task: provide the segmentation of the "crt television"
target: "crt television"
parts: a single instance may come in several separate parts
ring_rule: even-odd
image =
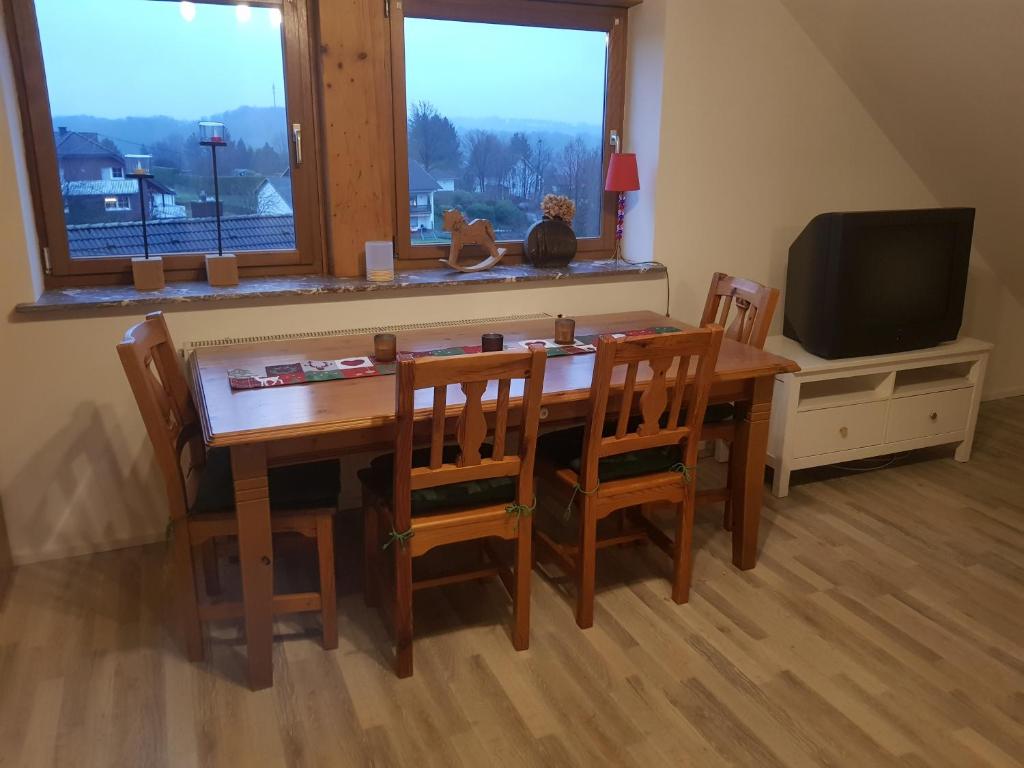
[[[814,217],[790,247],[785,298],[784,333],[814,355],[828,359],[873,355],[925,348],[956,338],[961,327],[975,212],[973,208],[831,213]]]

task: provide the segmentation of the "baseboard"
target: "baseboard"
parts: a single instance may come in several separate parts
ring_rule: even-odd
[[[1024,386],[1019,386],[1000,390],[996,390],[984,392],[982,396],[982,401],[989,401],[1021,396],[1024,396]]]
[[[166,541],[166,530],[162,529],[157,532],[118,539],[106,542],[84,542],[63,546],[49,547],[42,550],[12,552],[12,564],[16,566],[99,553]]]

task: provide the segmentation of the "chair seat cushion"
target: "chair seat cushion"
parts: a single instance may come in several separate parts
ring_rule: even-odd
[[[678,446],[665,446],[605,457],[600,460],[598,470],[600,482],[604,482],[653,473],[668,471],[674,466],[680,463],[682,454]],[[568,468],[579,474],[580,469],[584,430],[582,426],[543,435],[538,442],[538,451],[541,457],[554,466],[561,468]],[[606,436],[614,433],[614,424],[605,429]]]
[[[718,403],[708,405],[705,414],[704,423],[707,424],[719,423],[733,419],[735,414],[735,405],[732,403]]]
[[[340,490],[340,469],[338,460],[330,460],[283,467],[271,468],[268,473],[271,511],[280,511],[336,507]],[[206,465],[200,480],[195,501],[191,510],[192,515],[233,510],[235,504],[232,472],[229,449],[214,449],[208,451]]]
[[[453,484],[412,491],[412,515],[417,516],[432,514],[458,508],[484,506],[514,502],[516,493],[516,477],[501,477]],[[369,468],[359,471],[358,476],[376,495],[390,501],[393,493],[394,454],[385,454],[372,460]],[[430,448],[413,451],[413,467],[429,465]],[[459,447],[451,444],[443,449],[443,463],[454,463],[458,457]],[[489,458],[492,450],[490,445],[486,444],[481,447],[481,457]]]
[[[667,446],[605,457],[599,462],[599,477],[601,481],[607,481],[666,471],[681,462],[681,450],[676,446]],[[538,449],[539,455],[556,467],[569,468],[578,473],[580,468],[584,429],[582,426],[543,435],[539,440]],[[733,418],[735,414],[734,403],[721,403],[707,406],[704,423],[709,424],[725,422]],[[615,422],[607,422],[604,431],[605,437],[614,434]],[[641,421],[637,415],[630,419],[629,429],[634,432]],[[666,412],[660,421],[663,428],[667,422],[668,416]],[[685,411],[681,416],[681,420],[685,419]]]

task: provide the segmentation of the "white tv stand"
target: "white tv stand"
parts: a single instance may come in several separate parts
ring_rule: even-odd
[[[986,366],[992,344],[967,337],[933,348],[893,354],[826,361],[807,352],[796,341],[775,335],[766,341],[765,350],[795,360],[802,369],[796,373],[779,375],[775,378],[767,462],[774,470],[772,493],[779,498],[788,495],[791,471],[945,444],[959,443],[954,458],[964,463],[970,456]]]

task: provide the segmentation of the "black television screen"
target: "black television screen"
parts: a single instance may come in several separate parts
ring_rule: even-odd
[[[791,246],[787,277],[784,332],[814,354],[829,359],[903,351],[928,347],[956,338],[961,325],[975,210],[957,208],[900,211],[833,213],[817,215]]]

